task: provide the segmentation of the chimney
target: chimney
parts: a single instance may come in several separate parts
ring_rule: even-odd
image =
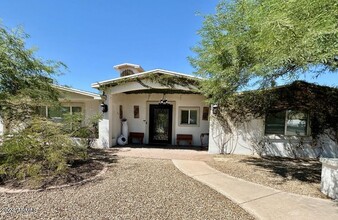
[[[120,77],[122,77],[139,73],[144,72],[144,69],[139,65],[127,63],[122,63],[124,64],[115,65],[114,68],[115,69],[120,73]]]

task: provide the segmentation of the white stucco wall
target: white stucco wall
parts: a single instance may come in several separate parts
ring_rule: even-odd
[[[3,121],[2,123],[2,119],[0,116],[0,136],[3,135],[4,130]]]
[[[333,199],[338,199],[338,160],[336,157],[335,159],[331,158],[322,158],[321,160],[322,164],[321,181],[321,192]]]
[[[209,140],[209,153],[214,154],[225,153],[229,153],[249,155],[257,154],[257,150],[262,150],[262,154],[265,155],[287,157],[295,157],[293,156],[308,158],[315,158],[319,156],[326,157],[338,157],[338,146],[331,139],[324,135],[320,136],[318,143],[314,143],[311,136],[297,136],[275,135],[264,135],[264,119],[253,119],[240,125],[235,125],[230,122],[232,133],[225,129],[221,122],[218,122],[213,115],[210,117]],[[260,147],[264,145],[264,149]]]
[[[121,121],[119,115],[120,104],[122,105],[123,111],[123,118],[126,118],[128,123],[129,132],[143,132],[145,135],[144,142],[146,145],[149,141],[149,108],[150,104],[158,104],[163,97],[163,94],[137,94],[113,93],[117,91],[114,89],[108,96],[107,102],[109,111],[104,116],[105,119],[99,124],[101,142],[105,142],[101,140],[108,140],[109,146],[113,146],[116,145],[116,140],[121,134]],[[168,94],[164,96],[173,106],[173,113],[172,144],[176,144],[176,134],[193,134],[193,145],[200,146],[200,133],[208,133],[209,127],[209,122],[206,120],[202,120],[203,107],[208,107],[204,102],[205,98],[201,95],[195,94]],[[199,122],[198,126],[187,126],[179,125],[179,107],[195,107],[199,108]],[[134,118],[134,106],[139,106],[139,118]],[[127,86],[128,90],[135,84]]]

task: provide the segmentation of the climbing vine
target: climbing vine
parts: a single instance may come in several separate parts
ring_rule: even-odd
[[[199,90],[199,81],[198,79],[188,78],[183,76],[171,75],[159,73],[149,73],[149,74],[142,76],[134,77],[122,78],[109,84],[110,85],[104,85],[100,86],[100,90],[104,90],[108,87],[112,87],[120,85],[123,85],[130,82],[137,82],[146,89],[153,90],[157,90],[147,83],[151,82],[152,83],[156,83],[160,84],[160,85],[168,88],[168,92],[170,93],[170,90],[177,90],[177,87],[180,87],[189,88],[192,93],[200,93]]]
[[[220,100],[218,112],[215,116],[216,120],[220,123],[224,130],[231,134],[233,129],[231,129],[233,125],[237,126],[249,121],[254,118],[262,118],[268,113],[272,111],[280,111],[293,110],[307,112],[309,115],[311,134],[313,140],[313,144],[316,145],[321,135],[327,135],[330,139],[336,143],[338,143],[338,89],[336,88],[321,86],[300,81],[296,81],[293,83],[286,86],[263,90],[245,92],[229,96],[222,100]],[[263,140],[256,140],[256,142],[252,144],[256,151],[261,151],[265,144]],[[299,149],[302,148],[297,145]]]

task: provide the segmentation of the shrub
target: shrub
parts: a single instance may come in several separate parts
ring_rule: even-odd
[[[71,139],[70,135],[64,132],[62,124],[56,123],[43,118],[36,117],[32,119],[30,123],[25,128],[4,137],[3,143],[0,147],[0,175],[4,176],[7,178],[15,178],[19,180],[24,179],[27,177],[34,177],[39,178],[45,175],[54,175],[64,173],[67,169],[69,164],[76,159],[86,159],[87,155],[87,146],[77,144]]]

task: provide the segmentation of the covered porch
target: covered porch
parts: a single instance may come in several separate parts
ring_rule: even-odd
[[[122,134],[122,120],[126,121],[128,128],[128,136],[132,135],[131,138],[126,137],[129,144],[141,144],[157,146],[163,146],[178,145],[184,147],[188,146],[194,148],[199,148],[208,145],[209,119],[209,107],[203,95],[199,94],[194,84],[198,79],[192,76],[185,75],[159,70],[152,71],[126,76],[100,83],[96,87],[102,91],[103,95],[103,103],[107,108],[99,125],[99,135],[98,146],[105,148],[116,146],[119,138]],[[166,83],[161,82],[160,78],[165,76]],[[183,78],[186,86],[181,84]],[[173,82],[170,86],[168,81]]]

